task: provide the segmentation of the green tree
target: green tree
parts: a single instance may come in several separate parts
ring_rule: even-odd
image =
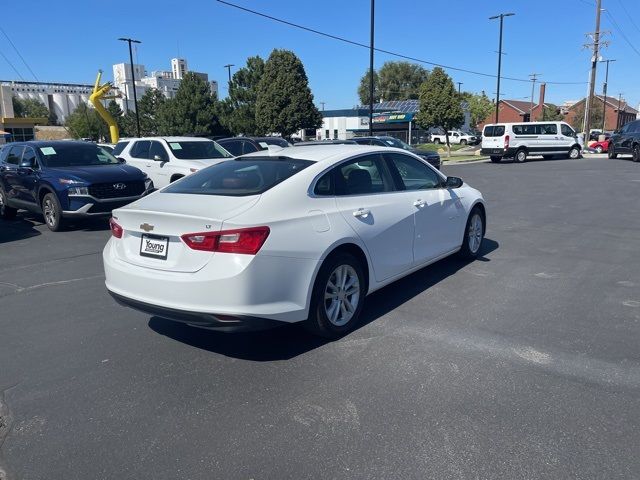
[[[220,107],[220,117],[222,122],[233,134],[256,135],[261,135],[266,133],[258,129],[256,118],[256,110],[257,88],[264,71],[265,61],[259,56],[255,56],[247,59],[246,66],[238,70],[233,76],[229,86],[229,94]]]
[[[34,99],[21,99],[16,96],[12,97],[12,101],[14,112],[14,117],[19,118],[48,118],[48,124],[56,125],[58,119],[54,113],[50,113],[48,108],[40,100]]]
[[[436,67],[432,71],[428,78],[420,87],[419,107],[419,111],[416,116],[416,123],[423,128],[427,129],[433,127],[442,127],[445,131],[448,156],[450,156],[450,143],[447,131],[454,128],[459,128],[464,122],[464,113],[461,106],[461,96],[457,93],[452,80],[441,67]]]
[[[85,103],[80,103],[76,109],[66,119],[65,126],[74,138],[88,138],[94,141],[99,141],[107,137],[108,133],[108,128],[103,119],[99,116],[95,110],[91,108]]]
[[[597,98],[595,96],[590,108],[590,120],[591,128],[595,128],[597,129],[602,128],[603,120],[603,103]],[[585,101],[582,101],[574,110],[574,115],[573,120],[571,123],[572,127],[578,132],[582,132],[584,128],[585,105]]]
[[[217,98],[211,94],[209,84],[189,71],[182,80],[174,98],[164,101],[157,113],[157,123],[158,133],[162,135],[214,135],[222,131],[217,115]]]
[[[428,78],[429,72],[421,66],[405,61],[386,61],[374,76],[374,102],[382,100],[386,101],[414,99],[418,99],[420,86]],[[369,104],[369,68],[361,79],[358,90],[358,94],[363,105]]]
[[[313,96],[308,85],[308,80],[302,63],[292,51],[274,49],[264,67],[264,72],[257,88],[256,113],[256,122],[258,130],[265,132],[279,133],[284,136],[289,136],[302,128],[319,128],[322,124],[322,116],[313,102]]]
[[[162,92],[152,87],[151,89],[147,90],[138,103],[138,108],[140,123],[140,132],[142,136],[153,136],[158,135],[160,130],[159,119],[159,113],[164,106],[166,98]]]
[[[560,111],[558,107],[554,105],[545,105],[543,108],[542,117],[538,120],[543,121],[560,121],[564,119],[564,115]]]
[[[475,94],[468,92],[462,93],[462,98],[468,103],[471,119],[471,125],[475,127],[489,116],[494,109],[494,105],[490,99],[484,93],[480,94]]]
[[[360,101],[362,105],[370,105],[369,97],[370,99],[370,69],[367,70],[361,79],[358,88],[358,94]],[[373,98],[374,103],[380,102],[380,96],[378,87],[379,85],[379,78],[378,74],[374,69],[374,100]]]

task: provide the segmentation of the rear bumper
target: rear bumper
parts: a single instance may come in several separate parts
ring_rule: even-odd
[[[103,252],[103,259],[105,274],[105,284],[110,293],[129,306],[156,315],[159,308],[164,313],[160,316],[187,323],[216,326],[221,319],[228,317],[249,318],[253,324],[258,318],[291,323],[305,320],[308,316],[311,287],[318,265],[318,260],[262,255],[251,257],[247,255],[217,254],[200,269],[193,272],[179,272],[167,269],[159,262],[157,268],[135,265],[118,258],[113,237],[107,244]]]
[[[235,332],[259,330],[271,328],[282,324],[282,322],[256,317],[219,315],[208,313],[194,312],[163,307],[131,299],[113,292],[109,290],[109,293],[114,299],[119,304],[145,313],[152,316],[155,316],[197,327],[226,332]]]
[[[482,156],[483,155],[497,157],[510,157],[515,154],[515,150],[510,149],[498,148],[481,148],[480,152]]]

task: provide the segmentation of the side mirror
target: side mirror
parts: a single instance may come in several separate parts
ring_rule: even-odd
[[[126,160],[124,158],[120,157],[116,157],[116,158],[120,164],[125,164],[126,162]]]
[[[164,159],[159,155],[154,155],[153,160],[156,161],[163,162],[166,160]]]
[[[445,187],[453,189],[462,187],[463,183],[462,179],[458,177],[447,177],[445,184]]]

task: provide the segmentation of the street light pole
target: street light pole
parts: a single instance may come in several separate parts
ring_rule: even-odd
[[[460,96],[461,92],[461,84],[462,86],[463,82],[457,82],[458,88],[458,93]]]
[[[236,66],[233,64],[228,64],[223,67],[228,69],[228,80],[230,86],[231,80],[231,67]]]
[[[373,137],[373,119],[374,87],[374,24],[375,4],[375,0],[371,0],[370,5],[370,63],[369,67],[370,71],[369,86],[369,96],[370,94],[369,103],[369,135]]]
[[[134,43],[140,44],[140,41],[129,38],[120,38],[117,40],[123,41],[128,43],[130,62],[132,81],[133,92],[134,100],[134,104],[136,119],[137,137],[141,137],[140,130],[140,125],[138,107],[137,100],[137,96],[135,82],[135,78],[131,44]]]
[[[608,80],[609,64],[611,62],[615,62],[615,59],[607,59],[609,60],[600,61],[606,63],[606,67],[605,80],[603,87],[603,123],[602,132],[604,135],[606,124],[606,115],[607,93]]]
[[[500,18],[499,39],[498,64],[497,81],[496,101],[495,112],[495,123],[498,123],[499,119],[499,112],[500,90],[501,68],[502,51],[503,29],[503,21],[504,17],[510,16],[514,16],[514,13],[501,13],[501,14],[488,18],[491,20]]]

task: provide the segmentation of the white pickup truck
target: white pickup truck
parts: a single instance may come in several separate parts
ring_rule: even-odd
[[[449,139],[449,144],[472,145],[478,143],[478,139],[477,137],[458,130],[448,131]],[[431,137],[432,142],[436,144],[446,144],[446,138],[445,134],[432,134]]]

